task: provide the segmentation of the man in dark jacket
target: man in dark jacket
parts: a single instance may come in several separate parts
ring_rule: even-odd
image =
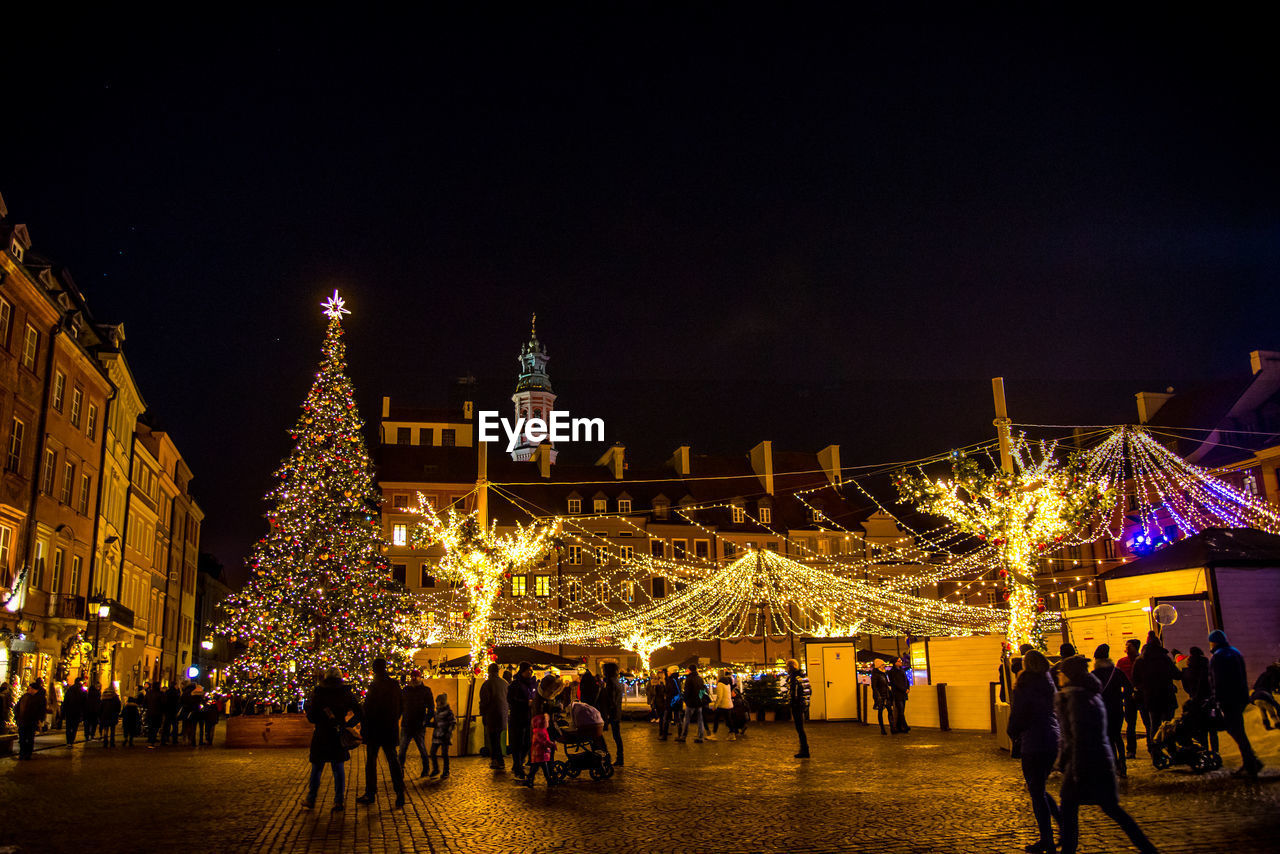
[[[684,714],[680,734],[676,740],[686,741],[691,722],[696,717],[698,728],[697,737],[694,743],[702,743],[708,736],[705,730],[702,693],[706,684],[698,672],[696,664],[691,664],[682,688],[682,697],[684,705]]]
[[[532,674],[532,666],[528,661],[521,661],[518,666],[516,673],[509,685],[508,692],[508,743],[512,757],[512,768],[517,779],[525,779],[525,761],[529,753],[531,738],[531,705],[537,690],[537,683]]]
[[[1107,733],[1114,756],[1117,774],[1121,777],[1127,777],[1127,766],[1124,756],[1124,749],[1122,733],[1126,703],[1131,702],[1132,686],[1125,675],[1110,659],[1110,646],[1104,643],[1095,649],[1093,674],[1102,686],[1101,694],[1107,716]]]
[[[163,694],[157,681],[152,681],[147,684],[145,699],[146,709],[147,740],[149,745],[154,746],[159,738],[163,716]]]
[[[165,745],[171,741],[176,746],[178,742],[179,730],[178,718],[181,706],[181,694],[176,685],[172,684],[164,692],[161,706],[163,719],[161,734],[161,744]]]
[[[897,658],[888,674],[892,694],[893,710],[891,728],[892,732],[905,733],[911,731],[905,720],[905,705],[908,699],[910,686],[903,658]]]
[[[1237,649],[1229,644],[1226,633],[1219,629],[1210,633],[1209,638],[1212,652],[1209,665],[1210,682],[1214,695],[1223,713],[1224,729],[1236,742],[1240,750],[1243,762],[1241,768],[1234,772],[1236,776],[1256,777],[1264,764],[1257,758],[1245,731],[1243,713],[1249,702],[1249,686],[1244,659]]]
[[[677,740],[681,740],[681,722],[683,718],[683,702],[680,683],[676,670],[673,666],[665,676],[664,688],[663,717],[660,724],[660,740],[666,740],[669,734],[670,723],[675,722],[677,727]]]
[[[64,723],[65,740],[68,745],[74,744],[79,727],[84,715],[86,700],[86,690],[83,683],[83,677],[77,677],[72,685],[67,691],[62,704],[62,711]]]
[[[410,742],[416,744],[422,763],[421,777],[426,777],[428,773],[428,756],[425,741],[427,721],[432,702],[431,689],[423,682],[421,669],[413,669],[410,675],[410,683],[402,689],[403,706],[397,760],[403,772]]]
[[[84,727],[87,741],[93,741],[96,736],[99,722],[101,695],[101,689],[95,676],[91,680],[86,696],[84,708]]]
[[[377,788],[377,759],[379,751],[386,755],[396,797],[395,808],[403,808],[405,792],[402,771],[396,755],[399,725],[403,707],[401,686],[387,674],[385,658],[376,658],[373,662],[374,677],[365,698],[362,714],[362,736],[366,747],[365,792],[356,802],[367,805],[375,800]]]
[[[1131,638],[1125,643],[1126,655],[1115,664],[1130,682],[1132,690],[1129,700],[1125,707],[1126,751],[1126,758],[1131,759],[1136,757],[1136,725],[1141,705],[1141,698],[1134,682],[1134,667],[1139,657],[1140,641],[1136,638]]]
[[[19,759],[28,760],[32,758],[36,733],[43,722],[47,713],[47,699],[42,680],[36,679],[29,685],[27,690],[18,703],[15,716],[18,730]]]
[[[881,734],[887,734],[885,729],[884,716],[887,710],[889,717],[889,733],[897,733],[894,726],[892,692],[888,677],[885,672],[885,662],[878,658],[874,660],[870,680],[871,692]]]
[[[1134,687],[1142,695],[1149,753],[1152,739],[1162,724],[1171,719],[1177,708],[1176,684],[1180,676],[1176,667],[1154,632],[1149,632],[1146,643],[1138,660],[1134,666]]]
[[[361,720],[359,707],[349,687],[343,683],[340,670],[330,667],[321,683],[317,685],[306,705],[306,717],[314,726],[309,753],[311,768],[308,793],[302,804],[308,809],[314,807],[322,772],[326,764],[331,766],[335,783],[333,812],[342,812],[345,782],[345,763],[350,757],[349,750],[342,745],[341,728],[358,724]]]
[[[607,661],[602,667],[601,689],[599,697],[599,707],[607,727],[611,731],[616,749],[616,758],[613,764],[617,766],[623,766],[623,745],[621,734],[622,709],[624,694],[622,684],[619,677],[617,663]]]
[[[790,710],[799,739],[800,749],[794,758],[810,758],[809,748],[804,727],[804,723],[809,701],[809,689],[808,680],[798,661],[790,658],[787,662],[787,685]]]
[[[485,740],[489,753],[490,767],[495,770],[505,770],[505,762],[502,749],[502,735],[507,726],[509,714],[508,693],[510,686],[499,674],[499,665],[495,662],[489,665],[485,682],[481,686],[479,698],[479,709],[485,732]]]

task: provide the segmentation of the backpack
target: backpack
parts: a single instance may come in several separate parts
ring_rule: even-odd
[[[805,705],[809,705],[812,692],[811,686],[809,680],[806,675],[799,675],[796,680],[798,688],[797,694],[803,701]]]

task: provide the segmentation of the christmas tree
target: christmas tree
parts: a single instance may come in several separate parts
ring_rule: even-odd
[[[290,436],[297,442],[276,473],[278,482],[266,497],[271,506],[268,533],[254,545],[248,561],[250,578],[243,590],[229,597],[224,604],[227,618],[218,631],[245,648],[228,669],[232,689],[256,701],[285,705],[305,696],[326,668],[335,666],[363,682],[375,657],[386,657],[394,670],[404,665],[406,652],[397,641],[403,616],[399,596],[387,595],[391,586],[378,517],[379,498],[346,365],[341,317],[349,312],[336,292],[323,306],[329,319],[321,365]]]

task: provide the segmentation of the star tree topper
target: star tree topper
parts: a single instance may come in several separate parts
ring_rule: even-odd
[[[335,289],[333,296],[326,301],[322,303],[323,313],[332,319],[341,320],[343,315],[348,315],[352,312],[345,308],[345,301],[340,297],[337,289]]]

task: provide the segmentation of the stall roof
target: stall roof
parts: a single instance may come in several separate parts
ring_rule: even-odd
[[[500,646],[495,648],[498,665],[516,665],[523,661],[527,661],[536,668],[540,668],[552,666],[563,669],[574,669],[581,663],[577,659],[573,659],[525,646]],[[442,669],[461,669],[469,667],[470,658],[468,654],[446,661],[440,665]]]
[[[1249,528],[1210,528],[1103,574],[1103,578],[1120,578],[1193,568],[1222,566],[1235,567],[1280,567],[1280,536]]]

